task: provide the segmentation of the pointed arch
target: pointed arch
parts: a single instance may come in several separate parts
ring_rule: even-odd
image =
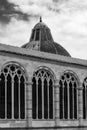
[[[32,82],[33,82],[32,89],[32,115],[33,119],[53,119],[54,105],[53,106],[54,96],[54,87],[53,89],[54,81],[54,77],[50,71],[49,72],[48,68],[44,67],[41,67],[35,71],[33,75]]]
[[[41,66],[37,67],[33,73],[33,74],[37,72],[39,70],[45,70],[49,72],[51,72],[49,73],[53,76],[53,80],[56,81],[56,76],[52,69],[48,68],[50,67],[44,66]],[[33,79],[33,76],[32,77]]]
[[[77,79],[77,77],[75,73],[71,71],[66,71],[61,75],[59,83],[60,85],[59,94],[60,92],[59,96],[60,100],[60,119],[77,119],[78,117],[78,110],[77,112],[78,108],[78,93],[77,89],[79,82]]]
[[[1,86],[5,86],[3,87],[4,95],[4,100],[2,104],[4,103],[3,107],[5,108],[3,108],[0,108],[0,114],[0,118],[4,117],[4,119],[24,119],[25,117],[25,92],[26,94],[25,89],[26,75],[24,70],[23,67],[22,67],[17,63],[13,62],[9,62],[9,63],[4,64],[1,70],[0,77],[1,78],[0,83],[0,92],[2,88],[1,87]],[[2,96],[0,93],[0,103],[1,101]],[[4,111],[1,115],[1,111],[2,111],[1,109],[4,109],[2,110]],[[4,76],[4,81],[3,79]],[[3,78],[2,76],[3,74]]]

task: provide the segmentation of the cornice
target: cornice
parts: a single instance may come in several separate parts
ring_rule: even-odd
[[[87,67],[87,60],[84,60],[70,57],[58,55],[56,54],[54,54],[43,52],[32,50],[27,49],[13,46],[2,44],[0,44],[0,52],[11,54],[25,56],[34,58],[39,59],[37,58],[44,60],[44,59],[47,60],[55,62],[60,62],[66,64],[64,63],[75,65]]]

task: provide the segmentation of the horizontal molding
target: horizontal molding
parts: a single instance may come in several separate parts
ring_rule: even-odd
[[[55,62],[60,62],[64,64],[65,66],[66,62],[68,64],[76,65],[80,66],[87,67],[87,60],[83,60],[81,59],[75,58],[64,56],[59,55],[55,54],[53,54],[49,53],[49,54],[45,52],[43,52],[32,50],[27,49],[13,46],[2,44],[0,44],[0,52],[2,53],[6,53],[10,54],[19,55],[23,57],[25,56],[34,58],[38,59],[37,58],[41,59],[45,60],[44,59],[48,61],[48,60],[53,62],[57,61]],[[6,54],[5,56],[7,56]]]

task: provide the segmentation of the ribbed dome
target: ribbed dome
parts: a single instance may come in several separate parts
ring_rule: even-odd
[[[34,28],[35,29],[46,28],[44,29],[48,28],[49,29],[47,25],[41,21],[35,25]]]
[[[32,32],[29,43],[26,44],[21,47],[28,49],[36,50],[44,52],[52,53],[66,56],[70,56],[70,54],[60,45],[54,42],[53,38],[52,37],[50,29],[43,23],[41,18],[40,17],[40,22],[36,24],[32,30]]]

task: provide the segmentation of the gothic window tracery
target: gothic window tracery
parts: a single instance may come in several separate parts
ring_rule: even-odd
[[[86,77],[83,82],[83,119],[87,119],[87,77]]]
[[[53,100],[54,96],[53,98],[54,92],[53,86],[54,80],[53,82],[53,77],[50,73],[50,72],[44,69],[39,69],[41,70],[36,71],[33,76],[32,83],[33,81],[32,90],[32,115],[33,119],[53,119],[53,110],[54,112],[53,104]]]
[[[59,88],[60,94],[59,96],[60,100],[60,119],[77,119],[78,115],[77,111],[78,105],[77,106],[78,100],[77,94],[78,96],[77,87],[77,80],[75,76],[73,76],[75,75],[69,72],[66,73],[65,72],[63,76],[62,74],[59,84],[60,84],[60,90]]]
[[[23,70],[17,65],[13,64],[10,64],[6,66],[1,70],[0,79],[0,118],[7,119],[24,119],[25,117],[25,78]]]

